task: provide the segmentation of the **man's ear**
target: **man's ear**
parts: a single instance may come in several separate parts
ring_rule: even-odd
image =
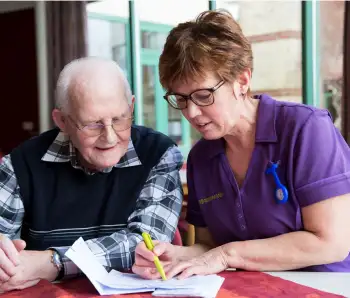
[[[66,119],[62,112],[60,110],[56,109],[55,108],[52,112],[52,118],[57,127],[63,132],[65,132],[66,128]]]
[[[132,101],[130,106],[131,112],[132,114],[134,112],[135,100],[135,96],[132,96]]]

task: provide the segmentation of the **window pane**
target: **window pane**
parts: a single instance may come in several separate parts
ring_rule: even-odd
[[[167,37],[170,30],[179,23],[194,19],[200,13],[208,9],[209,5],[207,0],[201,0],[191,1],[185,0],[169,1],[147,0],[147,1],[138,1],[139,7],[141,34],[141,43],[145,57],[149,57],[157,50],[159,57]],[[166,105],[168,117],[168,134],[180,147],[185,155],[186,155],[192,143],[198,140],[199,136],[196,132],[191,132],[190,124],[183,118],[181,111],[174,109]],[[150,112],[144,113],[144,117],[152,117],[152,120],[144,118],[144,123],[150,123],[154,124],[153,120],[155,115],[148,106],[147,108]],[[147,84],[144,78],[144,84]],[[145,93],[144,100],[146,100]],[[146,103],[144,107],[146,110]],[[158,118],[160,115],[156,115]],[[194,137],[194,140],[190,139]]]
[[[173,108],[168,105],[169,132],[169,136],[179,145],[183,145],[182,138],[182,134],[181,119],[182,115],[181,111],[177,110]]]
[[[217,0],[216,2],[217,7],[220,8],[224,9],[230,12],[235,20],[238,21],[239,21],[239,17],[240,9],[241,6],[240,1],[230,0]]]
[[[186,0],[170,1],[146,0],[148,1],[138,1],[138,11],[140,19],[141,41],[141,61],[143,78],[142,79],[143,116],[144,124],[149,127],[161,129],[160,124],[178,144],[183,145],[181,148],[186,155],[191,144],[199,138],[198,134],[194,132],[190,134],[190,125],[184,119],[181,112],[168,107],[162,98],[163,93],[159,85],[158,70],[158,60],[168,34],[171,29],[180,22],[184,22],[195,18],[198,14],[208,9],[208,0],[202,0],[190,1]],[[129,19],[128,0],[107,0],[87,4],[88,15],[89,45],[89,55],[110,58],[118,62],[123,69],[127,72],[130,82],[130,48],[128,35],[129,29],[128,23]],[[190,139],[194,136],[194,140]],[[165,128],[165,123],[168,129]]]
[[[167,33],[157,32],[152,32],[144,30],[142,30],[141,33],[141,47],[143,48],[147,48],[151,49],[160,50],[162,49],[165,42],[166,38],[168,34]]]
[[[322,107],[327,108],[331,113],[335,124],[341,131],[341,103],[343,80],[343,45],[344,23],[345,2],[341,1],[320,1],[320,28],[319,32],[320,36],[320,67],[322,80],[321,87],[323,91],[323,100],[321,101]]]
[[[139,12],[141,21],[149,22],[157,25],[162,24],[170,25],[174,26],[179,23],[184,22],[190,20],[194,18],[201,12],[208,9],[209,5],[207,0],[197,0],[193,1],[185,0],[172,0],[168,1],[150,0],[146,1],[142,0],[138,2],[140,10]]]
[[[128,65],[127,64],[127,48],[126,39],[127,41],[126,32],[126,24],[119,23],[115,22],[113,22],[109,25],[111,25],[111,43],[112,59],[118,62],[119,65],[125,70],[127,70]]]
[[[94,13],[101,14],[109,16],[114,16],[124,18],[126,19],[129,18],[129,7],[128,0],[104,0],[102,1],[98,1],[92,2],[87,4],[87,9],[88,13]]]
[[[302,66],[301,61],[302,57],[301,20],[301,1],[229,1],[221,0],[217,2],[217,7],[229,10],[239,23],[244,33],[252,43],[253,54],[254,58],[254,66],[251,89],[253,94],[267,93],[277,99],[287,101],[298,102],[302,102]]]
[[[143,65],[142,69],[143,79],[142,89],[143,88],[142,95],[143,93],[143,111],[144,125],[151,128],[156,129],[155,105],[155,71],[154,66]]]
[[[128,46],[127,42],[128,36],[127,37],[128,16],[128,0],[108,0],[105,1],[89,3],[87,6],[88,16],[88,55],[106,58],[115,60],[124,70],[129,77]]]

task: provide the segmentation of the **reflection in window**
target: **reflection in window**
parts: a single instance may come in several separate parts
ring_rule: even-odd
[[[154,68],[153,66],[143,65],[142,69],[143,77],[143,92],[142,90],[143,98],[143,113],[144,125],[151,128],[156,129],[156,125],[155,104],[155,85]]]
[[[90,17],[88,20],[88,37],[89,41],[88,46],[88,52],[89,56],[94,56],[112,59],[118,63],[123,70],[127,72],[128,68],[127,59],[126,27],[125,24],[107,20],[99,19],[95,19]]]
[[[238,21],[239,21],[239,15],[240,5],[238,1],[232,0],[217,0],[217,6],[230,12],[235,20]]]
[[[127,69],[126,52],[126,45],[114,45],[116,46],[112,46],[112,58],[113,60],[118,62],[119,66],[125,70]]]
[[[116,61],[120,66],[122,68],[127,71],[127,46],[126,39],[127,41],[126,34],[126,24],[125,24],[113,22],[111,24],[111,43],[112,59]]]
[[[169,135],[178,145],[182,145],[182,139],[181,122],[181,118],[182,114],[180,110],[177,110],[168,105],[168,113],[169,125],[168,127]]]
[[[141,47],[143,48],[159,50],[162,50],[164,44],[167,36],[167,33],[157,32],[141,31]]]
[[[198,14],[208,9],[209,4],[207,0],[202,0],[190,1],[186,0],[168,1],[149,0],[145,1],[139,1],[140,8],[141,34],[141,41],[142,51],[148,59],[156,50],[160,54],[162,50],[168,34],[172,27],[180,23],[194,19]],[[149,123],[154,124],[154,117],[162,118],[167,111],[168,118],[168,134],[177,144],[181,145],[181,149],[186,157],[190,145],[199,138],[199,134],[194,132],[190,132],[190,126],[187,121],[183,117],[181,111],[172,108],[168,106],[164,105],[167,110],[161,115],[155,115],[154,110],[144,114],[144,117],[150,117],[153,119],[144,118],[145,126]],[[144,93],[144,99],[146,102],[146,97]],[[160,101],[165,101],[161,97]],[[145,104],[144,109],[148,108]],[[157,7],[156,10],[151,7]]]
[[[191,126],[191,144],[192,146],[196,144],[197,141],[201,139],[202,136],[201,135],[196,129]]]
[[[251,41],[254,59],[254,67],[251,88],[253,94],[257,94],[266,93],[278,100],[297,102],[302,102],[302,50],[301,5],[301,1],[235,1],[221,0],[217,2],[219,8],[224,8],[230,11],[242,28],[244,35]],[[257,25],[256,20],[258,20],[258,27]],[[288,19],[288,23],[284,21]]]
[[[332,115],[333,120],[336,127],[341,131],[341,103],[343,83],[343,43],[345,2],[341,1],[320,1],[320,50],[320,66],[322,81],[321,85],[323,93],[322,107],[328,109]]]
[[[88,34],[88,55],[110,59],[112,59],[117,62],[124,71],[128,74],[129,68],[127,56],[127,38],[128,2],[127,0],[105,0],[98,2],[94,2],[87,4],[88,20],[87,18]]]

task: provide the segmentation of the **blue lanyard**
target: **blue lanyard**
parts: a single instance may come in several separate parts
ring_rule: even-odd
[[[276,185],[275,194],[275,199],[278,204],[283,204],[287,202],[288,200],[288,191],[286,187],[282,184],[277,174],[277,171],[276,171],[279,165],[279,162],[275,163],[271,162],[269,162],[269,165],[265,173],[268,174],[272,174]]]

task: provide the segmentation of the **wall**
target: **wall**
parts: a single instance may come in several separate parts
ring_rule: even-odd
[[[320,1],[320,33],[321,55],[321,71],[323,79],[327,80],[334,79],[338,79],[342,77],[343,69],[342,71],[343,63],[343,43],[344,15],[345,5],[344,1]]]
[[[301,61],[302,57],[301,48],[301,5],[300,1],[239,1],[240,6],[239,21],[243,31],[252,43],[254,58],[254,67],[252,85],[252,91],[255,93],[268,93],[277,99],[296,102],[302,102],[302,80]]]
[[[35,2],[33,1],[0,1],[0,13],[4,13],[12,11],[20,10],[28,8],[32,8],[35,6]]]
[[[320,58],[321,62],[320,65],[322,81],[320,85],[323,90],[327,95],[324,98],[321,104],[331,112],[336,126],[341,130],[341,104],[343,81],[343,46],[344,24],[345,5],[344,1],[321,1],[320,6],[320,44],[321,48],[320,53],[321,57]]]

